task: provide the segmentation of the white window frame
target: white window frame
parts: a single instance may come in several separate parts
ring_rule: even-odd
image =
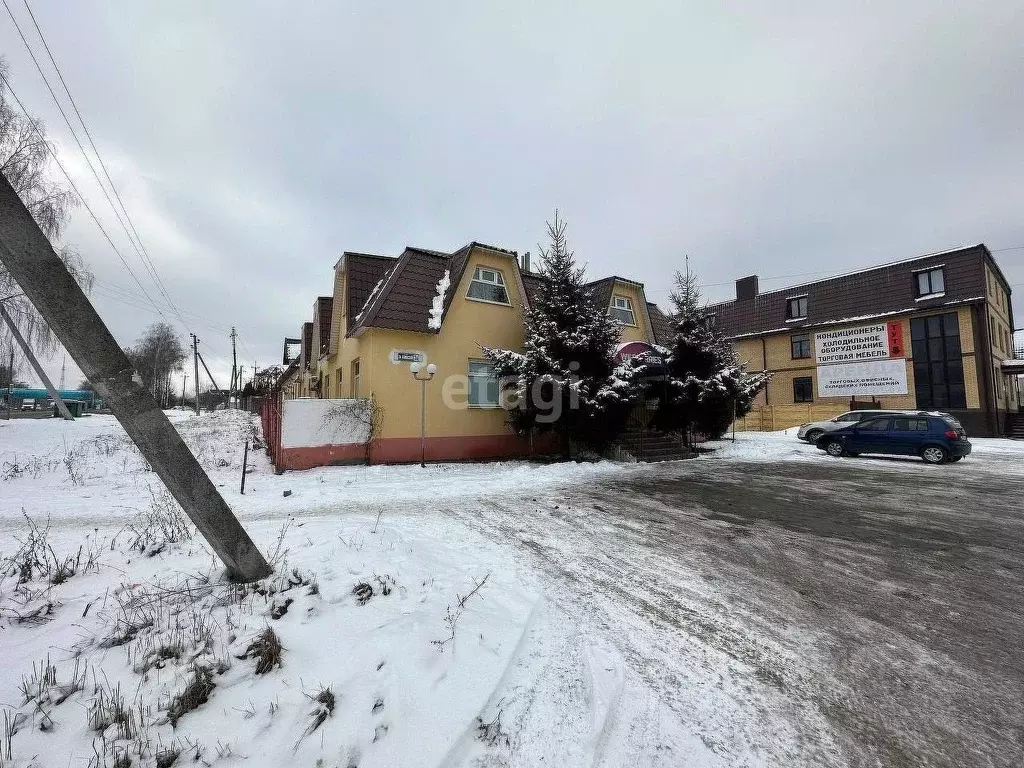
[[[786,297],[786,321],[788,322],[804,320],[806,319],[809,306],[809,294],[804,294],[802,295]],[[804,311],[802,315],[796,316],[790,316],[790,302],[802,300],[804,301]]]
[[[466,295],[467,300],[503,306],[511,306],[507,284],[504,280],[502,271],[491,267],[476,266]],[[504,292],[506,299],[504,302],[481,298],[469,295],[475,283],[490,287],[500,287]],[[484,279],[484,273],[490,273],[497,279],[493,280]]]
[[[943,296],[946,290],[944,266],[935,266],[927,269],[916,271],[914,274],[916,299],[920,299]],[[941,281],[941,288],[935,290],[932,274],[939,273]],[[921,292],[921,280],[922,276],[926,278],[929,290],[925,292]]]
[[[469,359],[467,366],[467,371],[469,382],[467,397],[468,408],[477,409],[495,409],[501,407],[500,381],[497,376],[496,367],[492,361],[476,359]],[[487,390],[487,382],[492,379],[495,383],[496,399],[493,403],[489,402],[473,402],[473,380],[481,380],[481,385],[477,388],[478,392],[483,392],[486,397]],[[473,366],[487,366],[490,370],[490,375],[485,375],[479,372],[474,373]]]
[[[609,315],[620,322],[627,326],[636,327],[636,317],[632,306],[631,301],[628,297],[619,295],[613,295],[611,305],[609,308]],[[628,322],[615,314],[616,311],[624,312],[628,313],[630,319]]]

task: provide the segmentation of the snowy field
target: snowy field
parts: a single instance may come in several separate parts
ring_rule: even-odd
[[[0,766],[109,766],[186,764],[280,766],[700,766],[841,764],[826,720],[796,709],[773,684],[775,669],[814,665],[814,651],[800,632],[742,638],[743,624],[716,595],[716,588],[676,561],[651,563],[679,586],[673,605],[712,604],[734,645],[705,644],[690,612],[665,617],[674,630],[642,640],[647,624],[601,599],[579,576],[556,585],[544,571],[547,562],[614,580],[632,576],[592,543],[622,533],[613,528],[590,539],[577,534],[593,522],[570,517],[574,496],[596,485],[640,483],[662,471],[657,465],[509,463],[329,468],[275,475],[261,451],[251,453],[245,496],[239,493],[243,441],[254,430],[251,418],[236,411],[202,415],[172,413],[171,419],[277,571],[273,578],[245,588],[223,583],[218,566],[112,417],[0,422],[0,656]],[[740,434],[689,465],[712,472],[716,462],[828,462],[879,472],[1024,473],[1024,443],[975,439],[974,455],[957,465],[937,468],[905,460],[834,459],[786,434]],[[530,517],[543,506],[548,517],[539,530]],[[513,537],[537,556],[525,558]]]

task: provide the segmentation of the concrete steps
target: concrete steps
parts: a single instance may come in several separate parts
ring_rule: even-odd
[[[686,446],[681,436],[677,434],[648,431],[642,432],[638,429],[628,429],[622,434],[617,442],[618,446],[638,461],[643,462],[655,462],[677,460],[691,458],[697,455]]]
[[[1012,413],[1007,416],[1007,436],[1014,439],[1020,439],[1024,440],[1024,413]]]

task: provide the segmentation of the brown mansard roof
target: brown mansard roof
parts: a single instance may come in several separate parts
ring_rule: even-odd
[[[332,314],[333,308],[333,297],[329,296],[322,296],[317,299],[316,315],[318,322],[319,332],[318,347],[316,351],[317,359],[325,352],[329,345]]]
[[[515,252],[473,241],[451,254],[429,249],[409,246],[399,257],[373,257],[386,260],[378,263],[373,274],[377,278],[367,290],[362,301],[351,292],[349,296],[349,336],[364,328],[375,327],[431,333],[438,332],[427,325],[438,285],[447,270],[450,283],[445,295],[444,309],[446,313],[466,267],[471,250],[476,247],[516,256]],[[368,267],[362,263],[358,268],[364,274]],[[362,274],[359,279],[364,284],[370,282]]]
[[[867,320],[902,314],[916,310],[950,307],[983,299],[986,294],[985,261],[995,264],[985,244],[971,246],[921,256],[860,271],[759,294],[752,299],[727,301],[709,306],[723,332],[730,337],[778,332],[848,321]],[[917,299],[914,273],[941,266],[945,269],[945,294],[931,298]],[[807,296],[807,318],[786,322],[787,299]]]
[[[438,285],[447,270],[449,276],[449,286],[445,294],[442,319],[453,301],[456,287],[460,284],[474,247],[512,256],[529,304],[534,302],[546,278],[537,273],[520,271],[517,252],[474,241],[449,254],[419,247],[407,247],[399,257],[345,253],[348,290],[348,335],[358,334],[364,328],[375,327],[431,333],[438,332],[427,325]],[[596,303],[603,307],[610,305],[612,286],[616,280],[638,285],[635,281],[613,276],[588,283]],[[667,319],[653,304],[647,304],[656,341],[663,344],[671,337],[671,329]],[[515,290],[510,280],[507,290]]]

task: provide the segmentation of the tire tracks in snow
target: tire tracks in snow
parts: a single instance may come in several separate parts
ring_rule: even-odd
[[[685,742],[700,739],[712,761],[716,755],[730,765],[840,765],[824,724],[816,714],[801,714],[807,700],[791,691],[781,692],[778,669],[790,666],[770,645],[769,637],[753,636],[740,617],[716,600],[714,587],[705,585],[698,576],[645,544],[649,526],[607,513],[603,508],[580,504],[585,494],[575,491],[536,497],[514,506],[482,498],[475,507],[442,510],[499,542],[525,550],[549,582],[549,599],[586,631],[612,645],[628,667],[633,697],[653,697],[673,714],[676,730],[686,733],[679,751],[694,752]],[[626,716],[629,731],[641,725],[638,716]]]

